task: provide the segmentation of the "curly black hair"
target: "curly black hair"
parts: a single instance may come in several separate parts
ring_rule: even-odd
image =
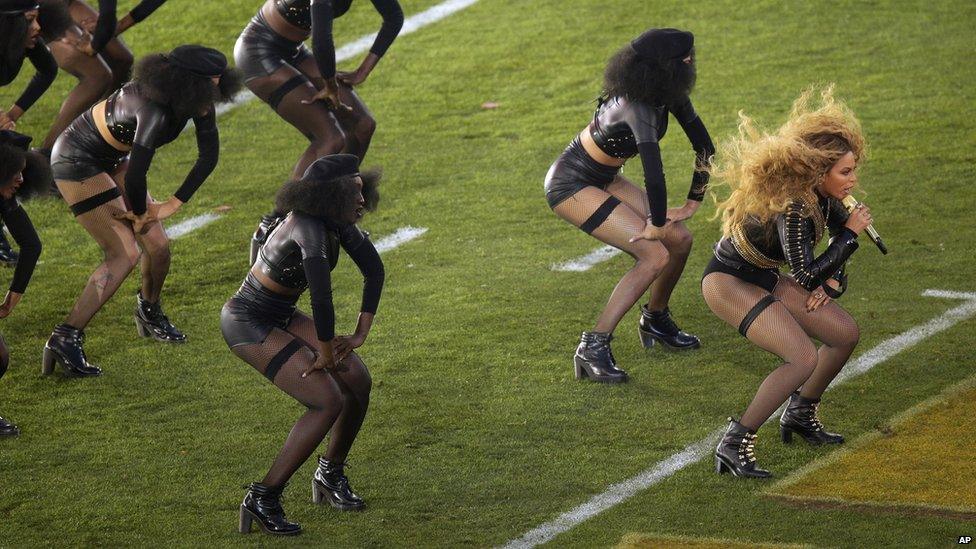
[[[654,105],[678,103],[690,95],[696,80],[695,63],[687,64],[680,59],[660,59],[652,60],[639,57],[632,47],[628,44],[615,53],[608,62],[604,75],[603,97],[625,97],[630,100]],[[694,48],[690,52],[694,60]]]
[[[45,41],[50,42],[60,39],[64,35],[67,30],[75,24],[71,16],[67,3],[63,0],[39,0],[38,24],[41,26],[41,34]]]
[[[27,38],[28,27],[26,19],[22,13],[12,15],[0,15],[0,86],[5,86],[15,79],[20,70],[26,55],[25,43]]]
[[[178,117],[194,117],[208,111],[216,103],[229,102],[242,87],[242,79],[238,69],[228,67],[221,75],[218,86],[214,86],[210,78],[197,75],[171,64],[164,54],[157,53],[148,55],[139,60],[135,68],[133,80],[150,99],[158,103],[168,105]]]
[[[33,151],[27,152],[17,147],[2,143],[0,147],[0,186],[5,186],[11,183],[16,173],[22,173],[24,181],[16,193],[17,197],[24,200],[45,194],[52,187],[53,179],[48,159],[38,152]]]
[[[289,180],[280,188],[276,195],[276,213],[284,214],[290,211],[298,211],[332,220],[341,219],[343,213],[357,207],[356,198],[358,192],[355,175],[324,182],[304,179]],[[371,169],[358,174],[363,183],[362,194],[365,201],[364,207],[368,211],[375,211],[379,201],[378,186],[382,176],[381,169]]]

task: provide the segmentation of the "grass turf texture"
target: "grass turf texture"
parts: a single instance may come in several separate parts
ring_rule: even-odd
[[[861,177],[891,255],[883,257],[865,242],[850,266],[851,288],[842,301],[863,327],[860,351],[941,313],[953,304],[918,296],[927,287],[973,291],[972,176],[976,69],[967,61],[976,6],[968,2],[846,2],[833,4],[645,1],[595,2],[485,0],[435,25],[398,40],[361,92],[380,124],[366,163],[385,167],[384,202],[364,224],[377,237],[407,225],[431,228],[425,236],[384,256],[389,279],[376,324],[362,354],[376,380],[369,417],[351,456],[353,485],[371,506],[364,514],[343,514],[308,503],[312,460],[297,473],[285,496],[289,516],[306,527],[297,545],[370,546],[494,545],[515,537],[714,431],[728,414],[740,412],[775,362],[709,313],[698,293],[698,280],[719,230],[710,201],[690,223],[698,242],[671,304],[680,324],[702,337],[704,349],[688,354],[643,354],[636,336],[636,309],[622,322],[613,351],[633,380],[620,388],[577,383],[571,373],[572,350],[630,261],[621,256],[584,273],[552,273],[548,266],[591,251],[598,243],[554,217],[545,205],[541,182],[550,164],[589,119],[606,58],[649,25],[693,29],[700,58],[696,106],[717,141],[733,132],[738,108],[777,125],[802,87],[831,80],[861,118],[873,150]],[[305,144],[303,138],[257,101],[221,117],[221,166],[173,222],[226,204],[233,207],[222,219],[173,243],[174,263],[164,294],[167,313],[191,337],[187,346],[169,347],[136,338],[131,317],[137,278],[132,277],[88,328],[87,351],[107,372],[98,380],[41,379],[37,371],[43,340],[67,312],[100,254],[60,202],[37,202],[27,205],[46,245],[41,264],[16,314],[0,325],[12,351],[12,370],[0,383],[0,410],[25,431],[18,439],[0,441],[0,545],[273,544],[266,536],[240,537],[235,531],[241,483],[260,478],[302,408],[229,353],[218,330],[218,309],[245,276],[248,237]],[[557,545],[608,545],[630,532],[764,542],[851,546],[941,546],[972,525],[939,518],[909,518],[788,508],[759,496],[764,485],[720,477],[703,461],[555,539]],[[916,346],[829,394],[823,416],[830,426],[853,438],[971,374],[975,339],[971,320]],[[197,41],[230,51],[237,34],[261,2],[236,0],[166,6],[127,35],[139,55]],[[149,185],[158,197],[175,190],[195,157],[193,138],[189,134],[156,154]],[[683,200],[691,174],[692,152],[676,124],[662,144],[673,206]],[[757,448],[763,464],[782,476],[831,450],[780,446],[766,427]],[[339,329],[352,330],[359,297],[359,275],[345,258],[334,275]],[[40,138],[71,78],[64,75],[18,127]],[[336,24],[338,45],[376,28],[379,20],[364,1]],[[22,89],[15,84],[1,91],[5,105]],[[403,2],[408,15],[434,3]],[[640,166],[635,159],[625,173],[639,182]],[[488,100],[501,103],[494,111],[479,109]]]
[[[971,378],[945,394],[926,401],[863,437],[850,447],[819,460],[770,488],[768,495],[801,505],[846,506],[862,505],[879,510],[976,519],[976,494],[970,489],[976,476],[976,451],[966,433],[976,432],[976,411],[972,408],[976,397],[976,378]]]
[[[630,533],[623,537],[613,549],[744,549],[748,548],[759,549],[800,549],[811,546],[787,544],[746,543],[723,539],[680,537],[664,537],[638,533]]]

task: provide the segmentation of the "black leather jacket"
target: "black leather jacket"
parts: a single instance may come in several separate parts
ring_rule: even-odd
[[[858,247],[857,234],[844,226],[849,216],[843,205],[835,199],[820,197],[816,206],[807,205],[800,201],[793,202],[787,210],[766,223],[750,220],[737,227],[733,227],[730,235],[725,236],[716,246],[715,255],[721,262],[734,268],[745,268],[775,270],[785,263],[789,265],[790,273],[799,284],[810,291],[819,286],[823,286],[830,297],[839,297],[847,288],[847,279],[844,266],[847,260]],[[828,246],[821,255],[814,257],[814,249],[826,230],[831,237]],[[828,278],[833,278],[840,283],[840,290],[836,291],[824,284]]]

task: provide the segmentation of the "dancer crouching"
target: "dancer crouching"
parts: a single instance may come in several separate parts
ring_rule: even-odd
[[[26,199],[47,189],[50,184],[50,171],[43,156],[34,152],[27,152],[31,138],[9,130],[0,130],[0,220],[6,223],[13,237],[21,249],[21,255],[8,291],[0,306],[0,319],[4,319],[11,315],[25,292],[41,252],[41,243],[30,219],[20,203],[20,199]],[[0,335],[0,379],[8,368],[9,354],[5,341]],[[0,417],[0,437],[17,435],[21,432],[16,425]]]
[[[787,122],[773,135],[760,134],[750,119],[741,114],[740,135],[724,147],[725,159],[714,173],[732,187],[731,197],[719,204],[724,234],[702,279],[702,292],[709,309],[759,347],[780,357],[785,362],[767,376],[739,421],[732,420],[715,453],[717,472],[764,479],[772,475],[757,466],[754,452],[757,429],[789,398],[789,403],[780,420],[783,442],[790,442],[794,433],[814,444],[840,444],[844,437],[825,431],[816,413],[822,394],[847,361],[859,339],[859,329],[853,318],[834,301],[846,290],[845,262],[858,247],[857,237],[872,221],[867,207],[859,207],[849,214],[840,202],[857,184],[856,169],[864,154],[864,140],[858,120],[844,104],[833,97],[832,86],[822,93],[822,103],[814,109],[809,90],[795,102]],[[813,251],[826,230],[832,237],[827,249],[817,257]],[[777,268],[788,263],[791,274],[781,277]],[[823,343],[818,350],[811,337]]]
[[[342,467],[366,415],[371,385],[370,372],[354,350],[365,342],[376,312],[385,276],[382,262],[372,243],[355,224],[377,201],[378,173],[359,173],[357,156],[345,154],[325,156],[311,164],[301,179],[287,182],[277,194],[276,211],[286,216],[273,226],[240,290],[225,304],[221,313],[221,330],[230,349],[274,384],[308,408],[293,428],[263,481],[251,483],[240,509],[240,532],[248,533],[254,520],[268,534],[293,535],[302,532],[300,526],[287,520],[279,498],[288,480],[307,459],[331,430],[331,439],[312,481],[313,501],[317,503],[325,499],[340,510],[362,510],[364,501],[351,491]],[[340,245],[349,254],[364,276],[363,297],[355,335],[336,337],[330,272],[336,265]],[[296,310],[295,303],[307,287],[311,296],[312,318]]]

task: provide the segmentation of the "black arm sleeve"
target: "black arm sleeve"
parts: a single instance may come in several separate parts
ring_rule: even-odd
[[[323,78],[328,79],[333,78],[336,72],[335,49],[332,33],[334,13],[331,0],[312,0],[310,8],[312,24],[311,32],[313,53],[320,72]]]
[[[9,288],[11,292],[24,294],[32,275],[41,252],[41,243],[29,217],[20,204],[13,200],[13,205],[3,208],[2,217],[20,250],[20,256]]]
[[[142,21],[151,14],[163,4],[164,4],[166,0],[144,0],[138,4],[138,5],[131,9],[129,13],[132,17],[134,22],[138,23]]]
[[[383,18],[383,23],[371,48],[370,51],[379,57],[383,56],[398,35],[403,25],[404,19],[404,15],[402,9],[397,0],[372,0],[373,5]]]
[[[322,255],[313,257],[307,257],[303,259],[304,270],[308,281],[313,320],[316,329],[316,333],[319,340],[325,342],[331,341],[335,336],[335,314],[332,297],[330,265],[328,258]]]
[[[26,55],[36,69],[36,73],[15,103],[22,111],[27,111],[47,90],[54,81],[57,75],[58,69],[57,63],[47,46],[42,39],[38,38],[33,48],[29,48]]]
[[[850,215],[841,202],[833,199],[828,199],[828,208],[827,223],[828,231],[831,237],[830,244],[846,230],[845,224]],[[825,291],[832,299],[837,299],[847,290],[848,280],[846,273],[846,260],[834,275],[830,277],[837,281],[840,286],[838,291],[826,284],[822,285]]]
[[[367,313],[376,314],[385,279],[385,271],[383,263],[372,242],[355,226],[351,226],[343,231],[339,242],[358,267],[364,278],[362,301],[360,311]],[[358,234],[352,238],[347,238],[345,234],[353,231]]]
[[[194,119],[198,152],[198,157],[196,162],[180,187],[173,195],[183,202],[188,202],[194,193],[213,171],[218,163],[219,155],[219,135],[216,123],[215,111],[211,110],[206,116]]]
[[[99,0],[98,4],[99,8],[99,15],[93,35],[91,45],[95,52],[101,52],[112,38],[114,37],[117,26],[117,0]]]
[[[657,227],[665,226],[667,211],[667,190],[660,148],[659,144],[655,142],[638,143],[637,146],[643,167],[645,187],[649,202],[651,223]]]
[[[676,108],[671,109],[692,145],[696,153],[695,167],[690,188],[687,199],[701,202],[704,198],[709,179],[709,171],[712,157],[715,153],[715,147],[703,122],[694,109],[692,103],[688,100]]]
[[[157,139],[166,124],[166,114],[159,106],[148,101],[137,113],[136,118],[137,123],[132,150],[129,156],[129,164],[125,177],[125,193],[131,209],[137,216],[146,213],[146,201],[147,185],[146,178],[155,150]]]
[[[785,213],[778,216],[776,221],[779,238],[793,277],[799,284],[809,291],[821,285],[838,271],[858,247],[857,236],[854,232],[846,229],[833,238],[825,251],[819,257],[813,258],[813,222],[802,215],[802,205],[794,202]]]

